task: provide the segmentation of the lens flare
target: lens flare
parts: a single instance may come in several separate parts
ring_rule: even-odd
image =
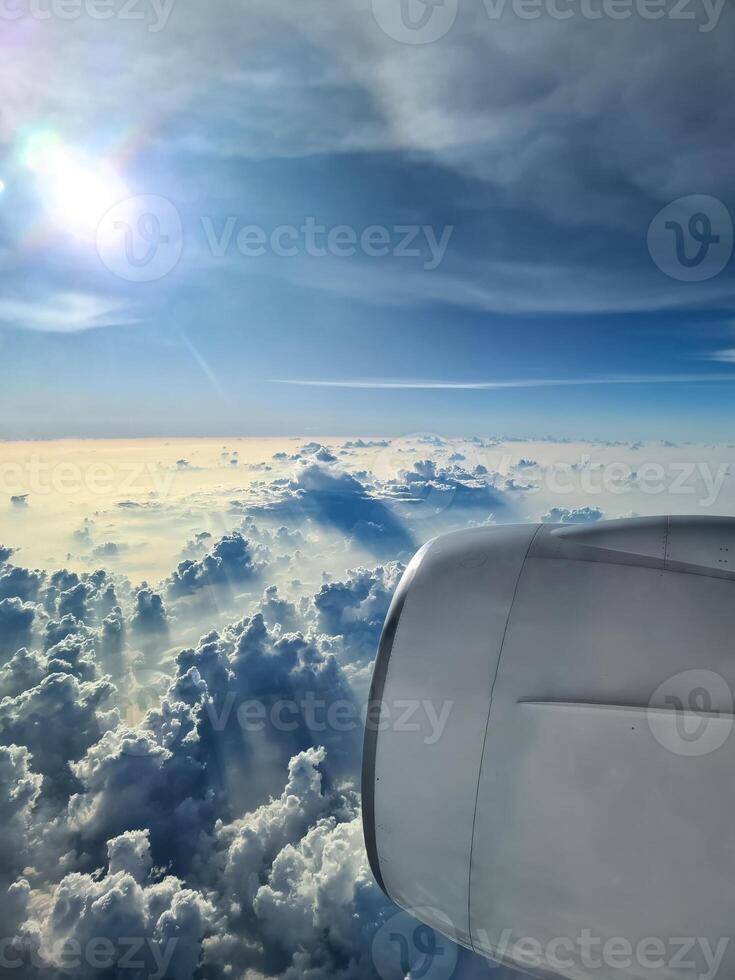
[[[39,195],[49,220],[60,230],[75,237],[87,240],[94,239],[99,222],[111,208],[130,196],[125,183],[110,164],[103,160],[94,159],[64,143],[56,133],[41,131],[31,135],[26,142],[22,155],[23,164],[36,176]]]

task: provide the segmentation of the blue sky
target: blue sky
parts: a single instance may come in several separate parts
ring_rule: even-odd
[[[0,436],[9,437],[443,432],[616,438],[727,439],[735,392],[732,261],[732,140],[731,9],[705,34],[691,21],[522,20],[511,13],[495,23],[467,0],[448,34],[430,44],[408,45],[386,35],[366,4],[282,6],[223,4],[217,18],[178,0],[160,30],[151,31],[155,8],[142,6],[149,19],[14,20],[4,27],[1,79],[8,100],[0,131],[0,351]],[[660,209],[694,194],[698,203],[673,216],[686,234],[691,216],[704,214],[719,242],[711,251],[715,265],[702,281],[684,281]],[[123,223],[141,257],[148,237],[168,234],[173,219],[180,227],[150,266],[120,271]],[[243,254],[236,235],[255,225],[261,254]],[[368,254],[362,234],[375,226],[383,254]],[[325,230],[313,248],[302,229],[309,222]],[[280,229],[289,254],[274,254],[273,232]],[[330,245],[326,234],[340,226],[343,244]],[[510,383],[512,387],[463,388],[456,385]],[[649,246],[652,221],[663,253]]]

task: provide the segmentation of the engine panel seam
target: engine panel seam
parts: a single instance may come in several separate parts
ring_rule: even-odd
[[[539,524],[531,538],[520,566],[508,610],[498,652],[498,657],[494,674],[490,689],[488,708],[477,780],[471,835],[468,872],[467,926],[471,951],[476,952],[472,935],[471,904],[472,865],[475,835],[475,828],[478,808],[480,784],[487,741],[494,689],[498,678],[506,636],[513,608],[525,565],[534,543],[544,524]]]

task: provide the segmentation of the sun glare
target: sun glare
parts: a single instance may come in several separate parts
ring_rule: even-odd
[[[75,237],[93,240],[100,221],[113,206],[130,195],[123,180],[106,161],[93,159],[63,143],[55,133],[42,132],[33,135],[27,142],[23,156],[24,163],[36,176],[40,196],[49,219],[61,230]]]

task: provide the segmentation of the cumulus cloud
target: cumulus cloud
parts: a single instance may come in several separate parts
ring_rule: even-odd
[[[27,748],[16,745],[0,746],[0,823],[4,831],[0,837],[0,919],[4,936],[12,936],[23,920],[30,888],[27,881],[19,877],[30,858],[29,839],[33,808],[39,797],[42,779],[40,775],[32,772],[30,767],[31,755]]]
[[[412,537],[403,523],[383,500],[376,496],[352,474],[318,462],[302,462],[291,480],[271,484],[272,502],[251,506],[252,513],[261,514],[275,520],[303,522],[309,519],[351,537],[357,545],[361,545],[372,551],[407,551],[413,548]]]
[[[37,686],[46,674],[46,659],[37,653],[21,648],[15,654],[0,670],[0,700],[8,697],[13,698],[28,689]]]
[[[112,685],[103,680],[80,682],[74,673],[60,669],[51,659],[45,670],[52,670],[35,686],[0,702],[0,744],[25,746],[31,751],[33,769],[44,777],[43,790],[53,796],[68,796],[77,785],[73,775],[73,763],[84,755],[88,748],[98,742],[106,723],[106,718],[100,711],[112,693]]]
[[[500,474],[490,472],[483,464],[476,464],[471,470],[457,464],[442,465],[435,458],[416,459],[411,468],[401,468],[395,477],[384,480],[376,480],[375,487],[396,515],[407,524],[423,531],[423,537],[429,536],[429,528],[435,532],[455,524],[457,520],[477,520],[478,514],[488,516],[497,512],[508,513],[512,508],[513,500],[508,491],[514,489]]]
[[[277,790],[279,775],[292,755],[313,746],[325,746],[329,752],[329,773],[337,778],[356,774],[360,750],[361,728],[359,709],[347,677],[334,654],[321,650],[315,639],[305,637],[301,632],[282,632],[281,627],[269,629],[261,611],[219,633],[206,634],[196,648],[182,651],[178,657],[178,677],[172,688],[172,697],[179,698],[199,710],[201,750],[210,761],[216,759],[217,767],[209,772],[212,779],[217,771],[216,789],[227,792],[232,806],[239,809],[255,804]],[[253,767],[255,759],[269,759],[268,767]],[[336,705],[341,713],[336,724],[329,713]]]
[[[553,507],[541,517],[542,522],[547,523],[575,523],[579,524],[596,522],[603,518],[603,513],[599,508],[585,506],[577,508],[571,508]]]
[[[266,587],[258,609],[263,617],[265,623],[272,628],[278,627],[283,632],[292,632],[298,630],[301,620],[295,605],[288,600],[281,597],[276,585]]]
[[[115,558],[119,553],[122,546],[117,543],[108,541],[95,547],[93,550],[93,556],[96,558]]]
[[[218,828],[211,845],[222,872],[223,897],[228,908],[240,911],[230,918],[230,944],[223,936],[205,943],[207,962],[226,962],[234,958],[244,964],[284,978],[311,976],[373,976],[368,943],[362,942],[355,918],[369,906],[386,906],[368,870],[361,838],[361,824],[353,800],[325,790],[320,768],[325,759],[324,751],[312,749],[295,756],[289,763],[287,783],[282,793],[241,820]],[[365,916],[364,922],[374,929],[375,916]]]
[[[259,571],[259,565],[255,560],[248,541],[239,532],[235,531],[217,541],[210,551],[199,559],[186,559],[180,563],[168,582],[168,593],[170,597],[175,598],[193,594],[203,589],[215,587],[229,587],[246,582],[255,578]]]
[[[135,597],[135,608],[130,620],[130,625],[133,630],[141,634],[165,634],[168,630],[168,622],[166,609],[161,595],[148,586],[144,586],[137,593]]]
[[[108,839],[131,829],[148,831],[155,860],[158,864],[188,866],[206,802],[202,784],[202,767],[198,757],[198,740],[195,715],[187,705],[164,699],[158,708],[149,712],[138,728],[130,728],[124,725],[108,730],[90,746],[82,757],[70,766],[78,789],[68,802],[68,822],[70,829],[81,835],[90,854],[97,857]]]
[[[30,642],[31,632],[35,617],[36,608],[19,597],[0,599],[0,654],[11,653]]]
[[[350,820],[338,822],[334,817],[321,820],[296,842],[283,848],[274,860],[267,882],[255,894],[253,908],[263,934],[282,954],[288,964],[282,974],[285,980],[312,979],[324,976],[370,978],[375,976],[375,967],[370,952],[370,934],[378,917],[376,913],[384,903],[367,865],[362,840],[362,822],[357,814]]]
[[[81,622],[85,622],[90,614],[87,604],[95,590],[92,586],[83,582],[79,582],[71,588],[59,594],[57,604],[58,614],[62,617],[68,615],[73,617]]]
[[[210,901],[201,893],[183,886],[180,880],[172,876],[150,881],[151,860],[147,832],[127,832],[108,842],[108,869],[103,876],[72,873],[63,878],[54,891],[48,912],[40,924],[40,956],[52,967],[68,966],[73,957],[74,975],[83,978],[99,977],[101,969],[111,973],[124,972],[125,964],[135,960],[140,975],[161,980],[166,976],[184,980],[192,978],[199,962],[202,942],[215,926],[215,910]]]
[[[44,649],[47,651],[70,636],[77,636],[85,638],[90,636],[90,632],[83,622],[77,619],[72,615],[67,613],[59,620],[48,620],[45,625],[44,630]]]
[[[373,569],[360,568],[351,572],[347,580],[330,582],[323,585],[314,597],[314,605],[317,612],[317,627],[326,634],[342,636],[348,645],[350,658],[374,658],[381,630],[393,595],[405,567],[402,563],[392,562],[385,566],[378,566]]]
[[[351,449],[382,448],[388,447],[391,443],[387,440],[370,440],[359,439],[355,440],[349,440],[343,444],[343,449]]]
[[[38,598],[39,590],[43,581],[43,573],[31,571],[23,567],[11,565],[5,565],[0,571],[0,599],[17,598],[25,601],[34,602]]]
[[[182,552],[182,559],[197,559],[207,552],[212,538],[211,532],[206,531],[202,531],[196,533],[187,543]]]
[[[219,827],[215,835],[215,849],[222,852],[224,876],[231,892],[243,903],[252,904],[265,872],[279,852],[288,844],[298,841],[317,819],[329,812],[332,801],[322,792],[322,775],[318,768],[326,758],[326,750],[312,748],[293,757],[288,764],[288,780],[281,794],[234,823]]]

